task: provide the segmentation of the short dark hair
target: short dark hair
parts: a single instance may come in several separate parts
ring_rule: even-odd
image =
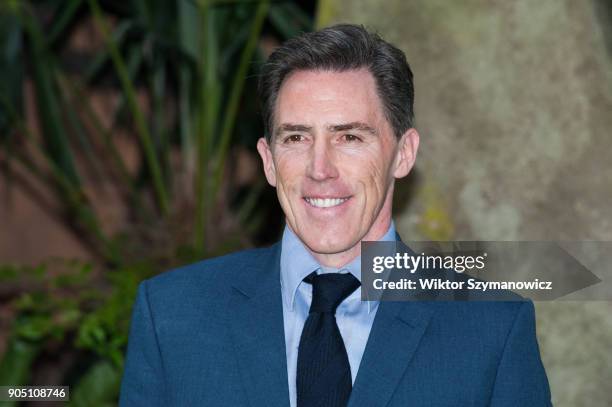
[[[318,31],[305,33],[285,42],[272,53],[262,68],[259,80],[259,92],[266,137],[269,141],[273,134],[274,109],[279,91],[285,79],[291,72],[301,70],[328,70],[340,72],[362,68],[367,68],[374,78],[386,117],[398,138],[413,126],[414,118],[413,106],[414,98],[413,76],[404,53],[399,49],[385,41],[378,34],[369,32],[362,25],[339,24]]]

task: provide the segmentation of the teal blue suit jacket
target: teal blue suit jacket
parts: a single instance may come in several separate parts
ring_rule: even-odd
[[[124,374],[121,387],[120,406],[245,406],[288,407],[289,400],[280,283],[280,243],[269,248],[250,250],[198,263],[162,274],[141,283],[133,312]],[[548,382],[541,361],[536,338],[533,305],[528,301],[496,302],[382,302],[379,307],[348,404],[352,407],[447,406],[551,406]]]

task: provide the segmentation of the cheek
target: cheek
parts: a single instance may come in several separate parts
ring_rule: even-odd
[[[374,204],[384,198],[388,186],[391,179],[390,170],[391,166],[383,156],[380,151],[371,151],[370,154],[356,154],[346,158],[346,162],[351,164],[344,167],[344,172],[346,181],[355,185],[365,193],[365,197],[368,205]]]
[[[302,167],[303,160],[298,160],[285,154],[286,155],[278,155],[276,162],[276,172],[277,188],[282,189],[285,193],[292,189],[293,186],[297,183],[300,178],[300,174],[304,171]]]
[[[388,187],[387,174],[381,163],[371,163],[367,181],[366,191],[368,194],[368,205],[374,212],[383,204]]]

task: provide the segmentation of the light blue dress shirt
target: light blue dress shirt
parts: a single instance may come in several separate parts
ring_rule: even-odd
[[[303,327],[308,315],[312,297],[312,286],[301,281],[314,270],[319,274],[334,272],[350,272],[361,282],[360,256],[345,266],[339,269],[323,267],[318,263],[295,234],[286,226],[283,234],[280,264],[280,278],[283,303],[283,312],[290,402],[292,407],[297,406],[296,383],[298,348]],[[336,311],[336,320],[347,351],[351,371],[352,381],[354,383],[378,306],[378,301],[361,301],[361,287],[346,298],[338,307]],[[396,241],[395,224],[391,221],[390,227],[380,241]]]

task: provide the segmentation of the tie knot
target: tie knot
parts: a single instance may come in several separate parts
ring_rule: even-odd
[[[336,309],[340,304],[346,298],[360,286],[359,280],[349,273],[343,274],[336,273],[316,274],[314,271],[303,280],[306,282],[313,285],[313,293],[311,306],[309,312],[328,313],[335,314]]]

